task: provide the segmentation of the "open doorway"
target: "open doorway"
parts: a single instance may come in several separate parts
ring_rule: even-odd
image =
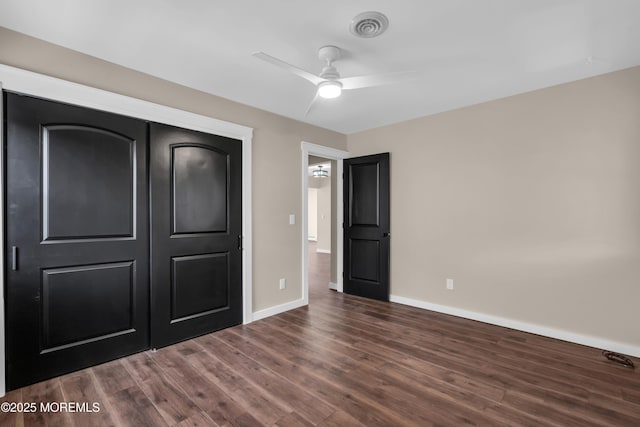
[[[342,292],[342,247],[343,243],[342,228],[342,159],[347,158],[347,152],[309,143],[302,142],[302,151],[303,212],[302,219],[303,301],[308,305],[310,292],[313,296],[328,295],[330,288]],[[314,170],[318,170],[314,177]]]
[[[336,160],[332,160],[321,157],[310,155],[308,159],[308,186],[307,193],[308,197],[307,224],[308,243],[307,248],[309,296],[311,300],[325,296],[329,289],[337,290],[336,247],[336,239],[332,238],[337,229],[337,215],[334,211],[337,205],[335,198],[337,193]]]

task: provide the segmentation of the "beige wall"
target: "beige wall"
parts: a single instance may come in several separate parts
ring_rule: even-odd
[[[175,84],[5,29],[0,27],[0,63],[25,69],[125,95],[247,126],[254,128],[252,181],[253,189],[253,307],[255,311],[296,300],[301,296],[302,261],[300,247],[301,237],[302,185],[300,177],[301,163],[301,140],[340,149],[346,149],[346,136],[286,118]],[[279,278],[287,278],[287,289],[279,290]],[[296,225],[289,225],[289,214],[296,214]]]
[[[331,252],[331,225],[332,220],[331,189],[331,179],[313,177],[309,177],[308,183],[310,194],[312,190],[315,190],[316,201],[314,207],[309,202],[309,217],[308,230],[310,234],[313,229],[316,233],[315,235],[317,242],[317,249],[321,252]],[[315,208],[315,212],[310,211]],[[324,163],[328,162],[325,158]]]
[[[324,177],[320,186],[317,190],[317,223],[318,237],[317,250],[320,252],[330,252],[331,250],[331,198],[331,180]]]
[[[351,156],[391,152],[391,294],[511,319],[636,346],[640,346],[640,120],[640,67],[359,133],[348,136],[348,149]],[[445,290],[445,278],[454,278],[454,291]]]
[[[308,203],[307,210],[308,220],[307,225],[308,239],[317,241],[318,235],[318,224],[317,220],[318,216],[318,188],[308,188]]]

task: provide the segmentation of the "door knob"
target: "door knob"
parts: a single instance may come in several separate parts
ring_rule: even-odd
[[[383,232],[383,237],[390,237],[391,235],[391,233],[389,232],[385,232],[384,234]]]

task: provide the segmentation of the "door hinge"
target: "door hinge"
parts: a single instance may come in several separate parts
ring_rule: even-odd
[[[242,246],[243,241],[243,237],[242,235],[238,235],[238,250],[243,250],[243,244]]]

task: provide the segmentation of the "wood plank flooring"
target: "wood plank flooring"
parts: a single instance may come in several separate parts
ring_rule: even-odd
[[[373,301],[328,291],[328,255],[311,252],[310,306],[252,323],[220,331],[153,352],[141,353],[7,393],[1,402],[60,402],[99,403],[100,412],[0,413],[0,426],[330,426],[448,426],[471,425],[588,426],[640,426],[640,362],[635,358],[636,371],[605,361],[599,350],[396,304]]]

